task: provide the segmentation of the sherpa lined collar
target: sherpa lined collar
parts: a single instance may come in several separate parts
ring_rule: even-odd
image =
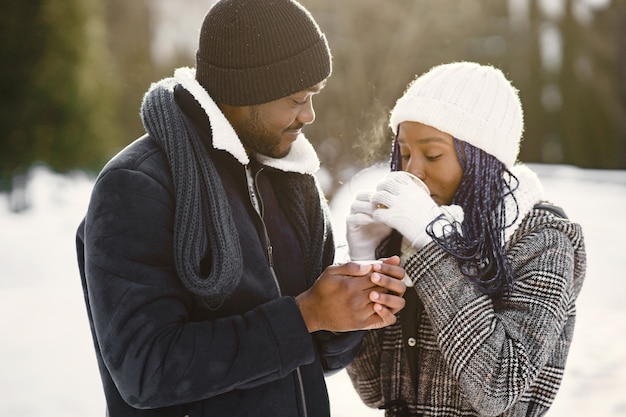
[[[195,69],[183,67],[175,70],[174,79],[186,90],[190,93],[199,104],[209,119],[212,132],[213,146],[217,149],[225,151],[231,154],[243,165],[248,165],[251,161],[234,129],[213,100],[202,86],[195,80]],[[313,147],[302,133],[293,144],[289,153],[283,158],[272,158],[264,155],[256,154],[255,159],[262,164],[271,167],[287,172],[293,172],[305,174],[312,174],[319,170],[320,164],[318,157]]]
[[[505,238],[504,242],[507,242],[519,227],[528,213],[533,209],[534,205],[544,200],[544,191],[537,174],[524,164],[517,164],[512,167],[511,171],[519,181],[519,186],[514,192],[515,197],[519,211],[518,217],[513,224],[505,229]],[[507,225],[511,223],[516,213],[515,202],[511,196],[505,197],[505,205],[506,219]]]

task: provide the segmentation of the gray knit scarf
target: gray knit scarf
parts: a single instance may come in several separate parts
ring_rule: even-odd
[[[192,125],[188,123],[174,101],[174,87],[178,84],[172,77],[154,84],[146,94],[141,107],[141,117],[147,133],[157,141],[166,153],[172,175],[175,193],[174,252],[176,269],[181,280],[187,289],[204,301],[209,308],[217,309],[239,284],[243,271],[243,264],[238,234],[230,210],[225,191],[215,167],[201,139]],[[203,265],[210,265],[210,270],[205,271]]]

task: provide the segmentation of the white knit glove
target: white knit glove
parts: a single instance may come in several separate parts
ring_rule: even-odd
[[[384,223],[401,233],[411,244],[415,249],[420,249],[433,240],[426,232],[426,228],[434,219],[443,214],[443,218],[432,226],[435,236],[440,237],[455,230],[461,232],[455,227],[463,222],[463,211],[461,207],[456,205],[444,206],[438,206],[430,196],[428,189],[412,175],[403,171],[389,173],[377,186],[377,190],[370,199],[374,207],[378,207],[374,212],[373,216],[374,220]]]
[[[358,193],[354,202],[352,203],[349,216],[347,218],[347,242],[349,246],[349,253],[351,260],[370,260],[375,259],[375,251],[381,241],[391,233],[392,229],[386,224],[374,221],[372,214],[377,207],[370,202],[370,197],[373,191],[363,191]]]

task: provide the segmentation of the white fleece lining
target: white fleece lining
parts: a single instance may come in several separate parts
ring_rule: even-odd
[[[532,209],[534,205],[545,199],[543,188],[536,174],[530,168],[523,164],[517,164],[510,169],[519,181],[519,188],[514,192],[519,208],[519,216],[511,227],[505,228],[505,242],[507,242],[518,228],[524,218]],[[505,204],[507,224],[513,219],[516,213],[513,198],[509,196],[505,200]]]
[[[213,142],[213,146],[217,149],[226,151],[233,155],[243,166],[249,164],[249,158],[234,129],[216,104],[201,85],[195,80],[195,69],[186,67],[182,67],[175,70],[174,75],[175,80],[193,96],[205,112],[209,119],[212,132]]]
[[[206,91],[195,79],[195,69],[187,67],[182,67],[175,70],[174,79],[194,97],[209,118],[213,139],[213,146],[217,149],[226,151],[233,155],[242,165],[248,165],[250,161],[248,154],[232,126]],[[319,170],[320,162],[313,147],[303,134],[300,134],[293,144],[289,153],[283,158],[273,158],[259,154],[254,157],[262,164],[287,172],[294,172],[306,174],[312,174]]]
[[[255,155],[256,159],[262,164],[287,172],[294,172],[306,174],[312,174],[319,171],[320,163],[316,153],[313,147],[303,134],[300,134],[297,139],[293,142],[289,153],[284,158],[273,158],[260,154]]]

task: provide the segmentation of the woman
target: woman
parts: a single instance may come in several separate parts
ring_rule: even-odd
[[[389,121],[395,136],[391,165],[392,171],[377,185],[376,191],[359,193],[347,221],[349,252],[354,260],[399,253],[408,276],[407,303],[396,325],[367,333],[360,352],[347,371],[365,404],[385,409],[388,416],[538,416],[546,414],[560,386],[574,328],[576,300],[585,277],[586,259],[581,226],[568,220],[555,206],[544,204],[543,190],[537,176],[523,164],[516,163],[523,127],[523,112],[516,90],[498,69],[465,61],[437,66],[415,80],[395,105]]]

